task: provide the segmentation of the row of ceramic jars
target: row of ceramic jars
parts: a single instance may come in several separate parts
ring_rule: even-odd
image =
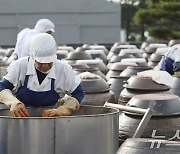
[[[123,86],[130,77],[134,75],[137,75],[137,73],[143,71],[147,70],[152,69],[152,67],[144,66],[129,66],[121,72],[119,76],[112,76],[109,81],[108,83],[111,85],[111,89],[115,94],[118,99],[119,97],[119,96],[121,92],[124,88]]]

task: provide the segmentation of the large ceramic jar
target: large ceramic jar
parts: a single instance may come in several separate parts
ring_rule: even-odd
[[[128,79],[126,84],[124,85],[125,89],[122,90],[120,94],[118,102],[119,102],[119,104],[125,105],[132,97],[138,94],[156,93],[170,93],[169,91],[170,87],[166,85],[155,83],[157,82],[153,81],[151,77],[142,77],[135,75],[133,76],[132,76]]]
[[[121,72],[127,68],[129,66],[125,64],[123,64],[120,62],[115,62],[117,63],[113,63],[109,68],[109,70],[106,75],[106,79],[109,80],[111,80],[109,79],[113,76],[119,76]]]
[[[109,85],[108,84],[104,79],[97,75],[93,74],[89,72],[85,72],[80,74],[79,75],[82,81],[82,83],[81,81],[83,87],[85,91],[85,96],[81,104],[86,105],[92,105],[99,106],[103,106],[106,101],[113,103],[117,103],[117,100],[114,94],[110,89]]]
[[[126,140],[119,149],[116,154],[179,154],[180,152],[180,143],[176,141],[163,140],[163,137],[162,139],[158,139],[142,138],[130,138]]]
[[[180,96],[180,77],[174,77],[174,82],[170,90],[170,92],[171,92],[176,95]]]
[[[147,66],[128,66],[125,70],[120,73],[120,76],[126,77],[130,77],[134,75],[137,75],[138,72],[149,70],[154,68],[153,67]]]
[[[97,68],[75,68],[74,70],[76,74],[79,74],[84,72],[88,72],[98,75],[104,79],[106,80],[106,76]]]
[[[160,94],[147,94],[137,95],[135,96],[128,102],[127,106],[135,107],[139,108],[146,109],[150,108],[153,112],[153,114],[144,131],[141,137],[147,138],[151,138],[155,129],[155,133],[159,136],[165,136],[164,139],[169,139],[175,135],[177,130],[179,130],[180,120],[180,99],[178,96],[171,94],[162,94],[158,93]],[[128,138],[132,136],[137,128],[143,116],[141,115],[128,112],[125,112],[119,115],[119,136],[121,141],[123,141]]]
[[[78,49],[77,47],[75,51],[72,51],[67,54],[67,56],[66,60],[67,60],[69,64],[73,64],[76,63],[77,60],[88,60],[93,58],[88,54],[85,52],[86,48],[79,47]]]

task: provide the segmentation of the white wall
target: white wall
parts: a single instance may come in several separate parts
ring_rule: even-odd
[[[106,1],[107,0],[5,0],[0,0],[0,45],[15,45],[17,33],[21,30],[26,27],[33,28],[37,21],[41,18],[47,18],[54,22],[56,26],[55,32],[54,36],[58,44],[79,43],[113,43],[119,41],[120,23],[119,19],[120,17],[120,8],[118,4],[114,4]]]

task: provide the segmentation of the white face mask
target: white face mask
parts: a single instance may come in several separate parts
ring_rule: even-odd
[[[36,69],[42,73],[47,74],[49,73],[51,69],[47,70],[49,71],[44,72],[40,70],[35,66],[37,65],[34,65]]]
[[[41,73],[47,74],[51,71],[49,70],[45,72],[43,72],[39,70]]]

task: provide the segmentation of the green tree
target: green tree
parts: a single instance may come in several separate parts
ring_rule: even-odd
[[[122,10],[122,28],[126,29],[126,40],[129,40],[130,38],[130,34],[133,30],[134,31],[135,26],[134,28],[133,23],[132,21],[134,20],[132,20],[134,15],[136,11],[136,9],[134,5],[132,4],[126,3],[121,5],[122,7],[121,6]]]
[[[180,4],[179,0],[146,0],[147,8],[145,9],[139,9],[136,13],[134,17],[134,20],[136,24],[144,28],[149,32],[149,35],[158,40],[165,40],[176,39],[180,39]],[[144,32],[143,30],[145,29],[142,29],[143,33]]]
[[[142,26],[140,30],[139,27],[139,26],[134,23],[133,18],[135,14],[138,10],[140,8],[146,8],[146,6],[145,1],[147,0],[119,0],[121,4],[122,8],[122,28],[126,29],[126,40],[129,41],[134,41],[136,40],[133,40],[137,38],[132,38],[133,34],[134,35],[138,34],[143,31],[142,30],[143,27]],[[143,37],[142,33],[141,36]]]
[[[147,0],[107,0],[107,1],[116,3],[117,4],[121,5],[121,27],[126,30],[126,40],[129,41],[134,41],[135,38],[131,38],[132,34],[135,34],[140,33],[139,26],[138,26],[134,23],[133,18],[135,14],[139,8],[145,8],[146,6],[145,1]]]

